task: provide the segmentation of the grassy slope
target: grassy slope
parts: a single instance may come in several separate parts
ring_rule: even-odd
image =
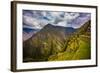
[[[75,60],[88,59],[90,58],[90,41],[89,36],[78,36],[80,37],[76,38],[77,40],[73,42],[70,43],[68,47],[67,47],[65,52],[59,53],[57,55],[53,55],[48,58],[49,61],[53,61],[62,60]],[[71,49],[71,47],[75,46],[77,42],[79,43],[77,49],[76,47],[76,51],[75,48]],[[73,41],[73,40],[74,39],[70,40]]]
[[[48,34],[50,33],[45,33],[43,32],[42,34],[39,34],[36,38],[32,39],[23,45],[25,45],[26,52],[27,51],[30,51],[25,53],[26,57],[24,58],[24,62],[28,62],[33,61],[31,62],[38,61],[58,61],[62,60],[60,61],[65,60],[77,60],[86,59],[90,59],[91,52],[90,49],[90,45],[91,47],[90,42],[90,30],[89,33],[87,29],[90,28],[90,24],[89,22],[87,23],[76,31],[74,34],[70,35],[69,39],[68,36],[66,39],[66,36],[62,36],[61,34],[59,35],[55,35],[56,31],[55,33]],[[44,33],[45,34],[44,38],[47,38],[45,39],[41,39],[41,35],[43,37],[43,33]],[[48,32],[47,30],[46,32]],[[28,47],[28,50],[27,49]]]

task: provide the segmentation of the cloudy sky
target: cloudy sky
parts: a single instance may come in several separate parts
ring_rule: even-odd
[[[49,23],[55,26],[59,26],[68,27],[78,28],[82,26],[85,22],[91,19],[91,14],[89,13],[85,13],[71,12],[62,12],[64,11],[60,12],[46,11],[41,11],[37,10],[39,11],[33,10],[23,10],[23,27],[26,28],[41,29],[46,25]]]

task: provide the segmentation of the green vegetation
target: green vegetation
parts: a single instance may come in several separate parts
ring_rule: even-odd
[[[59,60],[57,61],[62,60],[77,60],[86,59],[90,59],[90,39],[87,39],[89,38],[79,36],[79,37],[73,39],[73,37],[70,42],[68,42],[70,43],[65,45],[69,46],[65,49],[67,50],[61,53],[56,54],[58,55],[53,55],[48,58],[49,61],[54,61]]]
[[[75,32],[70,34],[66,36],[64,32],[63,34],[63,31],[58,32],[58,28],[56,32],[55,28],[54,30],[49,24],[50,28],[51,29],[47,28],[45,29],[47,30],[44,29],[40,32],[34,37],[31,38],[25,42],[24,41],[23,48],[24,48],[23,51],[24,49],[23,54],[24,52],[23,56],[24,54],[23,61],[26,62],[32,62],[36,61],[34,62],[41,61],[55,61],[70,60],[75,60],[90,59],[91,57],[91,44],[90,42],[91,38],[90,34],[91,36],[90,32],[91,34],[90,25],[90,21],[89,21],[86,23],[76,31]],[[52,31],[50,30],[52,29]]]

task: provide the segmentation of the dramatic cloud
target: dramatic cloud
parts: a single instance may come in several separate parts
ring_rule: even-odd
[[[91,14],[87,13],[80,13],[79,17],[78,17],[67,24],[70,25],[71,23],[72,27],[77,28],[81,27],[84,23],[91,19]]]
[[[23,21],[24,27],[37,29],[41,29],[42,28],[49,23],[56,26],[60,26],[69,27],[78,28],[82,25],[88,20],[91,18],[91,14],[89,13],[85,13],[71,12],[57,12],[47,11],[43,11],[29,10],[23,10]]]

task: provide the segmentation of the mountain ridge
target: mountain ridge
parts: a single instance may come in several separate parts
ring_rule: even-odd
[[[64,26],[64,28],[62,26],[60,29],[60,26],[56,26],[50,25],[52,24],[47,25],[33,36],[28,40],[24,42],[23,43],[23,57],[24,55],[23,60],[24,58],[23,62],[27,62],[32,61],[32,62],[37,61],[47,61],[51,60],[49,61],[56,60],[62,60],[62,58],[57,59],[58,54],[62,53],[64,55],[61,55],[58,57],[63,56],[64,56],[64,59],[68,60],[70,56],[73,56],[70,54],[73,54],[73,52],[77,51],[78,47],[80,51],[79,45],[77,44],[80,44],[78,42],[82,41],[82,46],[83,44],[87,47],[86,45],[88,44],[83,43],[85,42],[83,41],[87,39],[89,40],[90,38],[90,31],[87,30],[90,30],[90,22],[92,21],[89,21],[87,22],[81,27],[76,30],[77,29],[70,31],[72,30],[69,30],[70,32],[67,31],[67,28],[66,30]],[[76,46],[75,48],[75,44],[78,45],[79,46]],[[66,57],[66,55],[69,55],[69,57]],[[71,59],[75,59],[76,57],[75,58],[71,58]],[[83,39],[84,38],[84,40],[82,40],[80,39]],[[84,37],[85,36],[86,36],[88,37]],[[74,44],[74,49],[73,47]],[[83,49],[81,46],[80,47]],[[62,27],[63,29],[61,29]],[[73,27],[72,29],[74,29]],[[89,42],[91,41],[87,41]],[[32,59],[29,59],[30,58]]]

